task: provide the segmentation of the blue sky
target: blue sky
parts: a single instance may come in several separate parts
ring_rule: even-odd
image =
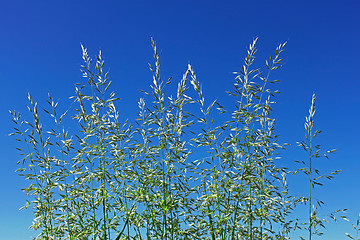
[[[138,99],[142,96],[138,89],[148,90],[153,78],[147,64],[152,61],[151,36],[155,39],[160,50],[163,76],[180,79],[190,62],[204,88],[205,96],[227,100],[225,92],[231,89],[234,78],[233,72],[241,68],[247,47],[255,37],[259,37],[257,60],[262,61],[270,55],[279,43],[288,41],[284,57],[284,67],[273,76],[281,80],[277,87],[281,93],[273,110],[277,121],[276,129],[281,141],[293,144],[304,137],[303,125],[314,91],[317,95],[315,127],[323,130],[318,142],[326,149],[339,149],[328,161],[321,161],[317,167],[325,172],[341,168],[342,174],[314,193],[327,204],[323,211],[341,208],[349,208],[349,218],[353,219],[360,210],[359,172],[360,166],[358,151],[360,147],[359,134],[360,102],[359,98],[360,84],[359,69],[360,43],[360,2],[355,0],[329,1],[193,1],[81,1],[4,1],[0,10],[1,33],[0,44],[0,125],[0,156],[2,163],[0,170],[0,238],[10,240],[30,239],[35,234],[27,229],[33,220],[31,210],[17,211],[25,203],[26,195],[19,190],[28,183],[14,173],[19,155],[15,149],[16,143],[14,139],[7,136],[12,130],[13,125],[8,110],[26,111],[28,91],[41,103],[46,99],[48,91],[62,103],[69,103],[68,97],[74,93],[74,83],[81,81],[81,42],[89,51],[91,56],[102,50],[106,66],[110,71],[113,89],[120,98],[119,110],[125,112],[129,119],[135,119]],[[345,239],[344,232],[351,232],[350,224],[330,224],[324,239]],[[283,156],[286,161],[306,157],[305,153],[294,147],[289,147],[289,151]],[[295,190],[302,187],[298,179],[292,181]]]

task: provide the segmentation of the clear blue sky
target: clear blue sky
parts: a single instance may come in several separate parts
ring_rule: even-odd
[[[187,1],[107,1],[80,0],[74,1],[3,1],[0,10],[1,35],[0,40],[0,125],[0,156],[1,160],[0,177],[0,240],[27,240],[34,234],[26,228],[32,223],[32,210],[17,211],[25,202],[26,196],[20,189],[28,184],[14,172],[19,155],[15,149],[16,143],[14,139],[7,136],[12,130],[13,125],[8,110],[26,111],[28,91],[38,102],[43,102],[49,92],[61,102],[68,103],[67,98],[74,93],[74,83],[82,80],[79,68],[82,63],[80,43],[87,47],[92,57],[101,49],[113,83],[113,88],[121,99],[119,107],[120,111],[126,112],[129,119],[135,119],[138,99],[143,95],[137,90],[142,89],[148,90],[152,79],[147,63],[152,62],[151,35],[155,39],[160,50],[163,76],[179,79],[190,62],[193,66],[208,98],[227,99],[226,91],[231,89],[234,78],[233,72],[239,70],[243,63],[247,46],[255,37],[259,37],[259,50],[257,59],[261,61],[270,54],[280,42],[288,41],[283,68],[274,75],[282,82],[277,86],[281,92],[274,108],[277,123],[276,128],[281,141],[293,144],[304,137],[303,123],[307,114],[313,92],[317,95],[316,127],[323,130],[318,142],[326,149],[339,148],[329,161],[323,161],[317,167],[325,172],[341,169],[343,173],[314,194],[326,203],[325,209],[349,208],[349,216],[352,220],[360,210],[360,177],[359,141],[360,95],[359,59],[360,53],[360,0],[318,1],[234,1]],[[324,239],[332,240],[345,239],[344,232],[351,231],[350,224],[330,224]],[[307,156],[301,151],[291,147],[291,151],[283,156],[288,162]],[[301,184],[293,180],[293,187],[301,189]]]

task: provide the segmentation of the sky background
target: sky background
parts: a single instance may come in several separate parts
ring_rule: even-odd
[[[83,80],[79,69],[82,63],[80,42],[87,48],[92,57],[101,49],[105,60],[105,69],[109,69],[113,89],[121,99],[117,108],[131,120],[136,117],[138,99],[142,96],[138,89],[149,90],[153,77],[148,68],[148,62],[153,62],[150,37],[154,38],[161,52],[162,74],[165,78],[173,76],[175,81],[179,80],[190,62],[210,101],[218,98],[225,102],[232,100],[224,92],[232,89],[234,78],[232,72],[240,70],[249,44],[255,37],[259,37],[257,60],[262,64],[280,42],[287,41],[283,68],[275,73],[273,77],[282,80],[277,86],[281,93],[276,99],[277,103],[273,109],[276,120],[276,133],[280,135],[280,142],[292,143],[289,152],[283,153],[283,159],[293,166],[292,160],[306,158],[305,154],[295,146],[296,141],[302,140],[304,135],[304,123],[313,93],[317,94],[315,127],[324,131],[317,140],[326,149],[339,149],[329,160],[317,163],[316,167],[325,172],[341,169],[340,175],[315,192],[316,197],[325,202],[324,212],[347,207],[349,219],[354,220],[360,209],[360,184],[359,139],[360,97],[359,57],[360,53],[360,0],[322,1],[211,1],[135,1],[81,1],[13,1],[3,1],[0,10],[0,82],[0,157],[2,165],[0,169],[0,240],[29,240],[35,234],[28,229],[33,217],[31,210],[18,210],[25,202],[26,196],[20,189],[29,184],[16,174],[16,163],[20,157],[15,149],[16,145],[15,139],[7,136],[14,128],[8,110],[26,111],[28,91],[41,104],[50,92],[56,100],[68,104],[68,97],[74,94],[74,84]],[[323,239],[335,240],[346,239],[344,232],[352,232],[349,223],[330,224]],[[301,178],[290,180],[290,188],[302,190]]]

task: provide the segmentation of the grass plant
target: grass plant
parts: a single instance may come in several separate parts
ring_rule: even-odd
[[[231,95],[235,104],[229,111],[218,100],[206,101],[201,85],[190,64],[177,85],[177,91],[169,96],[165,91],[167,85],[174,81],[170,78],[164,81],[160,69],[160,57],[153,39],[154,63],[149,65],[153,76],[150,94],[144,91],[145,95],[139,101],[138,118],[132,122],[121,122],[120,113],[116,108],[117,97],[111,90],[111,82],[105,69],[101,51],[96,57],[95,65],[88,54],[87,49],[82,46],[84,64],[81,68],[85,81],[76,85],[74,103],[77,107],[61,114],[57,112],[57,104],[49,94],[48,104],[43,113],[39,113],[37,104],[29,94],[31,121],[24,120],[18,112],[12,112],[16,135],[23,158],[17,163],[22,166],[17,171],[31,183],[24,190],[30,197],[25,207],[33,206],[35,218],[31,228],[39,231],[39,235],[33,239],[114,239],[118,240],[143,239],[195,239],[228,240],[289,239],[289,234],[301,228],[308,230],[308,239],[312,239],[314,235],[322,235],[316,228],[325,224],[317,215],[317,208],[323,202],[317,202],[313,209],[313,187],[321,184],[319,178],[332,179],[337,171],[328,175],[319,175],[319,171],[313,167],[313,159],[320,157],[320,147],[312,142],[320,131],[313,131],[315,108],[315,94],[305,123],[306,139],[298,144],[308,153],[309,161],[298,161],[305,166],[292,173],[303,172],[309,176],[309,196],[296,197],[291,195],[286,179],[290,171],[277,163],[280,149],[286,149],[279,143],[275,134],[275,120],[272,115],[272,108],[277,92],[274,87],[278,81],[272,79],[272,73],[281,67],[281,55],[287,43],[282,43],[275,49],[275,54],[266,61],[264,70],[255,66],[256,38],[250,45],[241,70],[237,72]],[[308,204],[309,218],[300,228],[297,220],[292,214],[300,202]],[[62,121],[69,113],[73,113],[71,117],[77,125],[70,134]],[[55,125],[45,130],[41,122],[50,120]]]
[[[321,228],[325,228],[326,219],[321,219],[318,214],[318,209],[324,202],[318,199],[314,204],[313,195],[313,189],[317,186],[321,186],[324,184],[320,181],[325,178],[329,180],[334,179],[334,176],[340,172],[340,170],[334,171],[327,175],[321,175],[319,170],[314,167],[314,160],[323,157],[328,158],[328,154],[337,151],[334,149],[321,154],[321,147],[319,144],[315,144],[315,139],[317,135],[321,133],[321,130],[314,130],[314,118],[316,110],[315,105],[316,96],[313,93],[311,104],[309,111],[309,115],[306,119],[304,126],[305,126],[305,140],[298,142],[298,146],[300,146],[308,155],[308,161],[300,161],[296,160],[295,162],[299,163],[304,166],[293,172],[295,174],[299,171],[304,172],[308,177],[309,185],[309,189],[308,196],[298,199],[303,203],[308,204],[308,222],[303,224],[303,229],[306,229],[308,232],[308,238],[309,240],[313,239],[313,236],[322,236],[323,232],[322,233]],[[329,215],[332,219],[336,220],[335,215],[337,213],[346,211],[346,209],[339,209]],[[343,218],[345,216],[340,216]],[[302,239],[306,238],[300,237]]]

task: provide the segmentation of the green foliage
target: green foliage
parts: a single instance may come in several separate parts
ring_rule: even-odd
[[[318,180],[324,177],[331,179],[336,172],[321,177],[318,170],[312,167],[312,160],[320,156],[320,146],[313,146],[313,139],[320,131],[313,132],[313,120],[315,112],[315,95],[305,124],[306,140],[298,144],[309,153],[309,162],[299,161],[306,166],[294,172],[302,171],[309,176],[309,196],[295,197],[290,195],[286,179],[289,170],[276,164],[279,149],[285,148],[277,142],[277,137],[274,133],[275,120],[271,114],[276,92],[270,87],[278,81],[270,79],[272,72],[281,67],[281,55],[286,43],[278,45],[273,57],[266,61],[264,71],[254,66],[257,38],[250,44],[242,70],[237,71],[233,90],[229,92],[235,103],[234,109],[228,111],[216,100],[210,103],[205,100],[202,88],[190,64],[179,83],[174,97],[165,94],[165,88],[172,80],[163,81],[160,72],[160,58],[154,41],[152,41],[155,63],[149,67],[153,74],[152,93],[140,99],[138,117],[132,124],[120,121],[120,114],[114,105],[118,99],[114,92],[110,92],[111,83],[104,69],[104,61],[100,52],[94,65],[86,50],[82,45],[84,64],[82,68],[83,77],[88,81],[76,85],[74,102],[77,106],[72,117],[78,125],[78,132],[72,136],[67,131],[62,121],[68,112],[58,115],[57,104],[49,94],[48,107],[44,113],[56,124],[44,131],[37,105],[29,94],[30,108],[33,118],[31,122],[22,119],[19,113],[12,112],[17,140],[24,143],[26,150],[19,149],[24,158],[17,164],[22,166],[17,172],[31,182],[24,190],[31,198],[26,207],[32,205],[36,217],[31,227],[41,233],[34,239],[213,239],[289,239],[289,233],[299,228],[299,220],[289,218],[299,202],[309,205],[309,220],[307,224],[310,238],[317,233],[317,226],[324,226],[323,221],[318,218],[316,210],[312,208],[312,187],[322,184]],[[146,100],[151,97],[150,106]]]

